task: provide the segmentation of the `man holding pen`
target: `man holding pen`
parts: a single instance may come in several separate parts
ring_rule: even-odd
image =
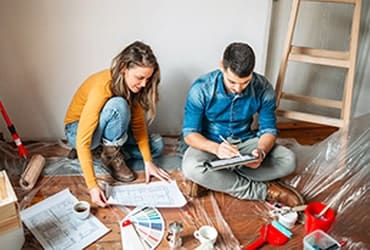
[[[277,201],[292,207],[303,204],[305,199],[293,188],[275,179],[286,176],[294,172],[296,165],[295,154],[285,147],[275,144],[277,134],[275,110],[276,106],[275,92],[272,86],[265,77],[253,71],[255,64],[255,56],[253,50],[248,44],[236,42],[228,45],[224,52],[219,69],[202,76],[195,81],[189,90],[184,109],[184,120],[182,132],[186,143],[189,147],[186,151],[183,158],[182,167],[186,178],[204,188],[227,193],[239,199]],[[224,169],[216,171],[204,171],[203,162],[235,157],[250,153],[259,159],[248,164],[228,169]],[[253,131],[251,127],[254,114],[258,114],[258,131]]]

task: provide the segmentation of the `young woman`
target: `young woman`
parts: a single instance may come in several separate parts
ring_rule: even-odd
[[[105,208],[107,201],[104,193],[98,186],[94,170],[91,150],[95,149],[102,144],[103,148],[101,156],[103,167],[109,171],[114,179],[125,182],[129,182],[135,180],[135,175],[126,164],[122,149],[133,158],[141,157],[145,164],[145,179],[148,183],[152,175],[164,181],[169,181],[170,177],[168,173],[154,164],[151,158],[159,155],[164,147],[161,138],[153,138],[148,135],[146,124],[152,122],[156,113],[156,105],[158,101],[158,86],[160,79],[160,71],[157,60],[150,47],[142,42],[136,41],[128,46],[113,59],[110,70],[104,70],[92,75],[84,81],[75,94],[71,102],[64,120],[66,138],[71,147],[76,150],[90,194],[92,202]]]

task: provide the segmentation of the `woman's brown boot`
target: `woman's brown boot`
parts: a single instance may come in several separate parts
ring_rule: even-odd
[[[101,158],[103,165],[104,168],[110,173],[113,178],[119,181],[124,182],[130,182],[136,179],[136,177],[133,171],[126,165],[123,154],[120,151],[120,147],[103,145],[103,150],[101,154]]]

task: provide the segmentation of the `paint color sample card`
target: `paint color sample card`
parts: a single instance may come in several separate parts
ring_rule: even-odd
[[[122,249],[126,250],[146,250],[138,234],[133,226],[131,221],[129,220],[126,220],[122,221],[120,226],[121,230]]]
[[[161,241],[164,235],[165,227],[163,218],[160,213],[156,208],[148,207],[139,207],[141,208],[136,208],[127,215],[121,222],[121,233],[123,234],[122,228],[125,221],[129,220],[132,224],[132,225],[144,246],[147,250],[151,249],[155,249]],[[124,245],[122,249],[126,249]],[[124,237],[123,235],[120,236]]]

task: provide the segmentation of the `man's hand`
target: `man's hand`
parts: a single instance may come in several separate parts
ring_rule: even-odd
[[[148,183],[150,182],[150,177],[153,176],[154,176],[163,181],[170,182],[171,180],[170,175],[164,170],[156,166],[152,161],[147,161],[149,162],[145,162],[145,182]]]
[[[229,143],[223,142],[218,146],[217,151],[217,153],[216,154],[219,159],[226,159],[234,157],[239,156],[239,151],[237,145],[233,145]]]
[[[265,152],[260,149],[256,148],[258,149],[255,149],[250,153],[254,156],[258,158],[258,159],[259,160],[255,161],[245,164],[245,166],[250,168],[254,168],[254,169],[259,167],[264,159],[266,154],[265,153]]]
[[[107,201],[103,191],[98,187],[94,188],[93,188],[89,191],[91,199],[92,202],[101,207],[106,207],[107,203]]]

